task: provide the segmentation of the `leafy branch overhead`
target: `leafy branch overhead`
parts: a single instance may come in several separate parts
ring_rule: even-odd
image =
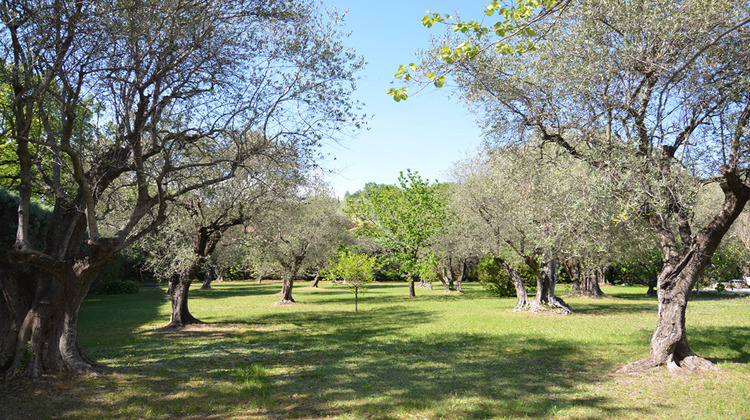
[[[498,18],[494,23],[487,23],[483,20],[462,20],[457,16],[428,11],[421,21],[425,27],[430,28],[437,24],[446,25],[452,33],[465,35],[457,45],[441,45],[432,51],[429,57],[419,64],[413,63],[400,65],[394,77],[408,83],[416,81],[418,85],[432,84],[438,88],[444,87],[448,76],[456,66],[464,62],[475,60],[481,53],[491,50],[500,55],[520,54],[537,49],[533,39],[538,34],[530,27],[533,23],[559,10],[567,2],[558,0],[518,0],[511,6],[505,6],[498,0],[493,0],[486,5],[483,15]],[[386,93],[397,102],[408,99],[408,87],[389,88]]]

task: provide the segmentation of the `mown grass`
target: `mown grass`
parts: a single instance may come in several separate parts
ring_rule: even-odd
[[[215,285],[215,291],[191,290],[191,312],[209,324],[192,326],[176,333],[159,330],[169,321],[169,303],[161,289],[151,289],[132,296],[105,296],[88,299],[81,312],[80,333],[82,346],[94,358],[109,366],[100,378],[57,376],[35,381],[14,380],[0,384],[0,418],[279,418],[388,419],[411,418],[562,418],[581,419],[620,418],[719,419],[750,418],[750,299],[705,296],[692,301],[688,308],[689,338],[695,351],[719,364],[723,371],[673,378],[663,369],[636,376],[616,375],[610,372],[625,363],[645,357],[656,318],[656,301],[643,296],[646,289],[613,287],[604,290],[612,297],[598,300],[567,298],[576,313],[570,316],[510,312],[515,300],[489,297],[477,285],[469,284],[465,295],[444,295],[441,290],[418,289],[418,299],[408,299],[406,284],[373,284],[360,302],[360,313],[354,314],[353,296],[345,287],[326,284],[316,291],[301,283],[294,291],[299,304],[277,307],[279,283],[229,282]]]

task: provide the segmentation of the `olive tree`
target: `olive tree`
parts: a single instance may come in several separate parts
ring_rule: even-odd
[[[321,139],[356,121],[350,96],[353,73],[361,62],[341,45],[336,16],[326,17],[313,7],[289,1],[272,2],[248,0],[101,2],[29,1],[6,1],[0,9],[0,78],[11,87],[10,107],[2,110],[7,135],[14,144],[19,166],[17,235],[12,251],[3,253],[3,285],[0,372],[12,375],[21,366],[28,342],[32,357],[25,372],[31,376],[64,369],[75,372],[95,372],[94,362],[79,347],[77,333],[78,310],[97,272],[122,249],[140,240],[166,220],[171,204],[177,197],[232,178],[251,156],[263,150],[249,133],[259,133],[264,144],[292,144],[310,157]],[[29,239],[29,206],[32,190],[44,189],[46,200],[53,205],[43,246],[34,246]],[[21,266],[30,271],[31,275],[18,274]]]
[[[658,322],[651,341],[649,357],[624,367],[621,371],[630,372],[666,365],[675,372],[715,367],[695,354],[686,340],[685,316],[689,292],[709,263],[723,236],[741,213],[750,196],[747,174],[750,109],[748,78],[750,74],[750,5],[746,2],[692,0],[684,2],[657,0],[642,2],[591,1],[561,2],[526,16],[545,16],[549,19],[526,20],[524,34],[534,42],[519,55],[501,46],[491,32],[486,37],[467,30],[468,42],[460,51],[471,51],[459,57],[441,55],[442,42],[430,56],[450,67],[461,93],[486,120],[489,134],[499,142],[508,143],[534,136],[602,172],[613,180],[613,196],[624,203],[623,209],[646,220],[658,240],[665,261],[657,280]],[[712,181],[720,185],[724,198],[702,225],[690,218],[699,184]]]
[[[262,213],[251,226],[251,246],[255,255],[259,255],[265,260],[277,263],[281,268],[283,284],[279,304],[294,303],[293,290],[294,280],[300,272],[317,264],[321,260],[327,260],[335,254],[339,246],[349,244],[352,235],[348,232],[349,223],[348,219],[341,209],[339,201],[330,195],[324,186],[314,184],[310,190],[301,195],[277,202],[273,209]]]
[[[193,281],[203,269],[227,232],[233,227],[247,225],[263,218],[262,212],[268,211],[292,194],[299,182],[298,169],[292,153],[283,149],[275,152],[269,150],[266,156],[255,156],[252,171],[240,170],[232,179],[197,190],[177,198],[166,223],[157,231],[153,232],[146,248],[154,257],[151,261],[169,282],[169,292],[172,302],[172,314],[167,328],[177,329],[189,324],[201,322],[190,313],[188,306],[189,289]]]

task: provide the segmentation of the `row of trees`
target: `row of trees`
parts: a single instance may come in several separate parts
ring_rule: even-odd
[[[92,372],[96,368],[77,343],[78,310],[98,271],[124,249],[142,241],[158,229],[172,237],[171,247],[182,256],[169,278],[174,291],[173,320],[175,324],[191,319],[185,303],[190,280],[229,226],[245,223],[268,195],[287,188],[283,180],[308,171],[321,141],[334,139],[359,125],[357,104],[350,99],[355,72],[363,62],[341,43],[340,16],[299,2],[254,0],[70,2],[11,0],[0,6],[1,173],[4,185],[18,194],[14,241],[0,254],[0,374],[13,374],[30,354],[26,371],[31,377],[54,371]],[[34,198],[51,207],[45,233],[34,232]],[[179,226],[179,220],[189,220],[195,230],[188,233]],[[182,243],[190,243],[191,252],[182,252]]]
[[[453,169],[451,184],[433,184],[410,172],[401,175],[398,186],[371,185],[347,199],[344,216],[337,201],[307,177],[318,143],[359,122],[351,99],[353,73],[362,62],[341,45],[337,17],[291,1],[150,1],[95,3],[7,1],[2,10],[2,177],[18,197],[15,237],[0,259],[3,298],[0,308],[0,372],[17,372],[28,348],[31,356],[27,371],[32,377],[54,370],[95,371],[94,364],[78,346],[77,312],[98,271],[124,249],[138,243],[169,280],[173,301],[171,328],[198,321],[188,312],[188,288],[198,273],[225,241],[251,252],[254,262],[277,265],[284,279],[281,302],[292,302],[293,279],[307,266],[322,266],[339,245],[354,241],[345,227],[373,240],[378,247],[362,246],[385,257],[385,267],[408,279],[412,297],[417,280],[460,286],[469,258],[486,255],[513,280],[518,299],[516,309],[544,310],[548,305],[568,314],[572,310],[554,291],[562,267],[582,294],[599,295],[598,280],[610,263],[659,248],[663,264],[656,283],[660,311],[649,358],[623,368],[630,372],[661,365],[689,369],[713,366],[691,352],[684,329],[687,297],[750,197],[747,168],[750,64],[748,4],[723,1],[582,2],[525,0],[510,8],[491,1],[484,14],[500,18],[494,26],[433,13],[423,19],[424,25],[449,24],[449,36],[424,54],[422,63],[402,67],[397,75],[413,81],[424,68],[424,80],[443,87],[451,74],[461,94],[486,122],[488,146]],[[699,194],[707,184],[720,187],[717,204],[698,212]],[[39,231],[33,197],[51,208],[45,231]],[[530,302],[519,271],[524,267],[534,275],[537,291]],[[395,100],[406,99],[405,90],[392,89]],[[341,255],[334,270],[349,271]]]
[[[743,2],[693,0],[677,2],[657,0],[631,2],[524,0],[509,8],[496,1],[488,3],[484,14],[497,23],[458,20],[435,12],[422,19],[425,26],[448,25],[448,35],[423,54],[423,63],[400,67],[396,77],[443,86],[450,75],[456,81],[457,91],[484,121],[490,142],[504,146],[536,144],[552,148],[552,153],[566,155],[565,167],[584,165],[594,178],[606,180],[612,202],[619,203],[623,216],[640,218],[657,239],[664,265],[657,277],[659,315],[648,358],[622,368],[625,373],[665,365],[676,371],[714,367],[694,354],[689,345],[685,328],[685,311],[689,294],[750,197],[748,166],[750,107],[750,55],[746,46],[750,40],[750,4]],[[713,182],[721,188],[723,199],[703,218],[693,217],[699,185]],[[397,101],[407,98],[404,88],[389,91]]]

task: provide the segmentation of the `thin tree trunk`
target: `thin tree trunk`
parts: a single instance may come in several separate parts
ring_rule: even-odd
[[[442,272],[441,272],[439,277],[442,284],[444,288],[444,293],[449,294],[451,290],[451,285],[453,282],[453,276],[451,264],[451,259],[449,258],[448,260],[443,262]]]
[[[657,284],[658,278],[658,274],[656,275],[650,275],[648,281],[648,289],[646,293],[647,296],[652,297],[657,295],[656,289],[655,289]]]
[[[313,288],[317,288],[319,287],[320,275],[320,270],[317,270],[311,286]]]
[[[412,276],[410,274],[409,279],[410,277],[409,284],[409,297],[412,298],[416,297],[415,288],[415,282]]]

